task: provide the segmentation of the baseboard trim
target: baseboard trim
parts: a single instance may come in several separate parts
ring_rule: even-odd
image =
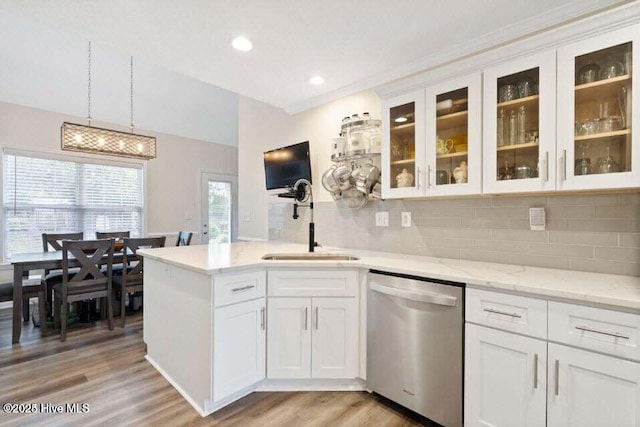
[[[168,382],[173,386],[192,407],[198,412],[201,417],[205,417],[214,411],[207,413],[175,382],[148,354],[144,357]]]
[[[257,385],[255,391],[283,392],[296,391],[366,391],[366,384],[362,379],[356,378],[354,379],[267,379]]]

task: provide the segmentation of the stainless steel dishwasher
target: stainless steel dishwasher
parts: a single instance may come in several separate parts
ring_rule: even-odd
[[[367,308],[367,388],[422,415],[431,420],[448,427],[461,426],[463,421],[463,368],[464,284],[411,277],[375,271],[370,271],[368,279]]]

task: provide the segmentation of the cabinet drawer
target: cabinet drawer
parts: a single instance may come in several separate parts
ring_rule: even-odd
[[[544,339],[547,339],[547,301],[543,300],[489,291],[467,288],[466,293],[466,304],[465,315],[466,321]]]
[[[635,314],[550,301],[549,306],[549,339],[554,341],[635,360],[640,360],[640,349],[638,345],[638,338],[640,327],[640,314]]]
[[[266,271],[261,271],[255,271],[240,273],[236,273],[218,276],[214,278],[214,306],[217,307],[266,296]]]
[[[270,270],[268,273],[268,296],[314,296],[318,297],[325,296],[357,296],[358,292],[357,270],[319,270]]]

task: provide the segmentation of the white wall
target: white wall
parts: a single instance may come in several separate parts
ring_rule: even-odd
[[[264,175],[263,152],[278,147],[309,140],[310,147],[313,186],[315,201],[328,201],[332,200],[321,184],[322,173],[331,166],[331,138],[338,136],[341,121],[344,116],[357,113],[370,112],[373,118],[380,118],[381,106],[379,97],[373,91],[365,91],[318,107],[295,115],[288,115],[284,110],[241,96],[239,103],[239,209],[240,213],[239,236],[246,238],[268,239],[268,206],[269,202],[282,201],[274,196],[267,196]]]
[[[145,134],[157,137],[157,159],[146,161],[146,181],[147,195],[146,199],[147,233],[172,233],[182,230],[200,231],[200,215],[199,172],[201,170],[225,174],[237,174],[237,148],[228,146],[144,130]],[[63,121],[79,122],[82,118],[68,115],[0,102],[0,147],[34,151],[48,152],[72,156],[76,153],[62,152],[60,148],[60,128]],[[127,129],[116,125],[97,122],[97,126],[104,126],[117,130]],[[123,160],[115,157],[82,154],[99,159]],[[185,216],[193,218],[188,220]]]
[[[52,30],[18,14],[0,9],[0,101],[76,116],[83,118],[87,116],[87,40],[76,35]],[[139,128],[205,141],[237,146],[238,95],[234,93],[170,71],[150,63],[141,57],[134,57],[134,125]],[[126,52],[118,51],[93,43],[92,52],[92,115],[94,119],[126,126],[130,123],[130,55]]]

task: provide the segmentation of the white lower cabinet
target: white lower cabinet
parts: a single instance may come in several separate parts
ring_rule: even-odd
[[[544,426],[546,415],[546,365],[547,343],[544,341],[467,323],[466,327],[465,426],[530,426]]]
[[[267,376],[274,379],[329,378],[355,378],[358,373],[358,307],[356,298],[288,298],[274,297],[269,299],[268,317]]]
[[[271,378],[309,378],[311,374],[311,333],[309,319],[311,298],[269,298],[268,305],[267,376]]]
[[[214,352],[213,397],[214,401],[219,401],[260,381],[265,378],[266,316],[265,298],[261,298],[214,309]]]
[[[548,352],[549,359],[548,392],[548,427],[591,427],[609,426],[624,427],[640,427],[640,363],[633,362],[557,344],[549,343]]]

